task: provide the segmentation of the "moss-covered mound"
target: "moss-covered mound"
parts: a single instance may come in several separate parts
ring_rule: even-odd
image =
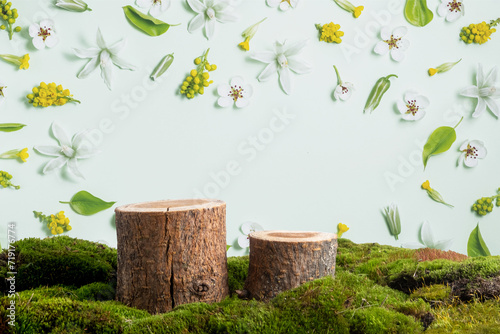
[[[116,251],[95,243],[64,237],[58,237],[43,240],[33,239],[20,240],[17,244],[18,258],[23,260],[26,289],[12,298],[7,295],[0,298],[0,333],[240,333],[423,333],[500,333],[500,301],[500,257],[464,259],[455,253],[430,251],[416,251],[375,244],[356,244],[344,239],[339,240],[336,278],[327,277],[307,283],[295,289],[282,293],[268,303],[238,299],[234,292],[243,288],[248,268],[248,257],[228,257],[229,283],[233,295],[221,302],[210,305],[202,303],[177,306],[172,312],[153,316],[144,311],[131,308],[114,301],[114,288],[113,279],[116,268]],[[32,272],[31,263],[38,263],[39,269],[43,259],[58,257],[59,267],[51,265],[52,274],[43,267],[38,273]],[[16,303],[15,328],[9,325],[9,307],[14,299]],[[90,273],[84,278],[77,276],[83,273]],[[95,269],[99,274],[89,274]]]

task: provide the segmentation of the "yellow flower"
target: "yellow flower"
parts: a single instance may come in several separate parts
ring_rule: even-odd
[[[426,190],[431,190],[432,188],[430,187],[430,183],[427,179],[422,185],[421,187]]]
[[[23,69],[25,70],[29,68],[29,62],[30,58],[29,54],[25,54],[20,60],[21,63],[19,69]]]
[[[346,227],[348,226],[342,223],[339,223],[337,227],[338,233],[337,232],[338,238],[341,238],[342,235],[349,230],[349,227]]]
[[[2,54],[1,53],[0,58],[17,66],[19,66],[19,69],[28,69],[29,67],[29,58],[30,60],[29,54],[25,54],[23,57],[9,54]]]
[[[364,8],[364,6],[357,6],[359,7],[355,7],[353,14],[355,18],[358,18],[361,14]]]
[[[25,148],[23,149],[17,153],[17,156],[24,162],[26,162],[29,156],[28,152],[28,148]]]
[[[324,41],[328,43],[341,43],[342,41],[340,37],[344,36],[344,32],[339,30],[340,29],[340,25],[339,24],[335,24],[331,21],[330,23],[322,25],[316,24],[316,28],[319,30],[320,34],[320,41]]]
[[[436,74],[437,72],[438,71],[434,68],[429,68],[428,72],[430,77],[431,76],[432,76]]]
[[[249,51],[249,43],[250,37],[246,37],[245,41],[238,44],[240,47],[246,51]]]

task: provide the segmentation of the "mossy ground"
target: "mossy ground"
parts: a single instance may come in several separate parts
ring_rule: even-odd
[[[8,306],[12,298],[5,296],[0,298],[0,333],[122,333],[126,334],[199,333],[420,333],[500,333],[500,287],[500,257],[491,257],[467,259],[448,253],[416,251],[375,244],[356,244],[344,239],[339,240],[336,278],[327,277],[307,283],[295,289],[282,293],[268,303],[238,299],[233,291],[242,289],[248,271],[248,257],[228,257],[229,283],[232,296],[212,305],[197,303],[179,306],[169,313],[154,315],[114,302],[116,259],[116,250],[95,243],[64,237],[47,239],[27,239],[16,242],[20,268],[17,280],[23,280],[22,289],[16,296],[16,327],[7,325]],[[47,266],[42,265],[44,260],[55,260]],[[75,274],[87,276],[69,278]],[[5,268],[0,274],[5,279]],[[435,260],[421,262],[422,258]]]

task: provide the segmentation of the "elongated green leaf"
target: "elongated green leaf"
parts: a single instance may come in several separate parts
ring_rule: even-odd
[[[10,132],[17,131],[21,129],[26,126],[26,125],[18,123],[0,123],[0,131],[5,132]]]
[[[431,134],[427,142],[424,147],[423,154],[423,158],[424,168],[426,167],[428,160],[431,155],[435,155],[447,151],[456,140],[456,133],[454,128],[446,126],[437,129]]]
[[[86,191],[80,191],[73,196],[70,202],[66,202],[60,201],[60,203],[66,204],[70,204],[71,208],[77,213],[83,215],[92,215],[99,212],[109,208],[117,202],[106,202],[99,198],[93,195]]]
[[[468,256],[470,257],[489,256],[491,255],[489,250],[484,241],[481,235],[479,228],[479,223],[471,233],[468,241],[467,248]]]
[[[427,0],[407,0],[405,7],[405,16],[408,22],[415,26],[422,27],[426,25],[433,20],[433,13],[427,6]]]
[[[143,13],[130,6],[124,6],[123,8],[125,15],[129,21],[133,25],[147,34],[151,36],[159,36],[165,33],[169,29],[171,25],[166,23],[151,16]]]

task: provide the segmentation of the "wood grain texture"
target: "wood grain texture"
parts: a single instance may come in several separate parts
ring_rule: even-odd
[[[116,209],[117,247],[118,254],[117,287],[116,299],[127,305],[146,310],[153,314],[167,312],[177,305],[195,302],[218,302],[229,294],[228,285],[226,249],[225,202],[213,200],[174,200],[142,203],[123,206]]]
[[[337,248],[337,235],[332,233],[312,232],[278,231],[260,231],[249,234],[250,246],[250,259],[248,276],[245,283],[245,287],[250,297],[260,300],[267,301],[273,298],[280,292],[294,288],[306,282],[322,277],[335,274],[335,263]]]

